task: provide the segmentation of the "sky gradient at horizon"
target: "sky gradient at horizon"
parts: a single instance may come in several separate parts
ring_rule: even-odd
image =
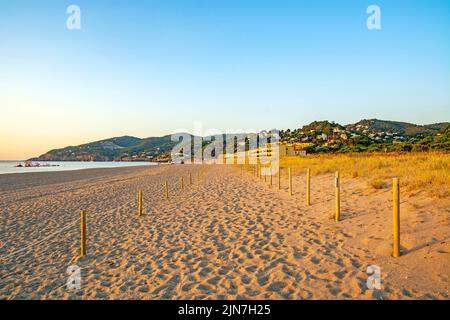
[[[0,4],[0,159],[23,159],[42,154],[50,149],[79,144],[116,136],[131,135],[142,137],[164,135],[178,130],[193,131],[194,121],[202,121],[204,129],[213,128],[223,130],[294,129],[315,120],[330,120],[345,124],[368,118],[403,121],[422,124],[450,121],[450,1],[439,0],[389,1],[340,0],[336,1],[264,0],[198,0],[121,1],[115,0],[29,1],[3,0]],[[372,4],[380,5],[382,15],[382,30],[372,32],[366,28],[366,8]],[[66,27],[66,8],[72,4],[80,5],[82,30],[69,32]]]

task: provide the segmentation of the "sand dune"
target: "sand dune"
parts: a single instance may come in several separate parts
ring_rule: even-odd
[[[400,298],[449,299],[450,231],[449,227],[450,199],[429,199],[421,193],[402,195],[402,242],[404,255],[397,259],[390,257],[391,243],[391,189],[376,191],[368,189],[366,181],[359,179],[342,179],[342,221],[337,224],[330,217],[334,209],[333,175],[312,176],[312,206],[305,208],[304,176],[294,176],[294,197],[288,196],[286,180],[281,191],[232,166],[203,166],[185,165],[86,170],[71,172],[0,176],[0,298],[7,299],[356,299],[395,299]],[[81,209],[86,209],[88,225],[87,257],[79,258],[79,218]],[[370,290],[366,287],[367,269],[371,264],[381,267],[382,290]],[[81,266],[82,281],[80,290],[68,290],[66,268],[73,264]],[[137,189],[144,190],[144,215],[137,217]],[[167,178],[170,186],[170,199],[164,198],[163,183]],[[182,174],[186,178],[184,191],[180,190],[179,179]],[[193,175],[194,184],[189,186],[188,173]]]

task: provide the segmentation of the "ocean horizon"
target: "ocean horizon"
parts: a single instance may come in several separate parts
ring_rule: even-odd
[[[137,162],[101,161],[32,161],[33,164],[39,164],[39,167],[16,167],[20,164],[24,165],[27,160],[0,160],[0,174],[28,173],[39,172],[46,172],[69,171],[87,169],[106,168],[110,168],[131,167],[136,166],[157,165],[159,164],[155,162],[135,161]]]

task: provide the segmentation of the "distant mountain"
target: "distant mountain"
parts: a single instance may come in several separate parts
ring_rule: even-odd
[[[411,137],[412,136],[423,135],[436,134],[440,132],[441,130],[446,128],[449,124],[448,122],[444,123],[439,123],[427,125],[419,125],[403,122],[390,121],[374,119],[368,120],[362,120],[354,124],[346,125],[347,129],[369,133],[376,133],[383,132],[405,136]]]
[[[295,130],[280,130],[280,136],[283,143],[298,143],[309,146],[307,151],[314,152],[344,152],[348,151],[383,150],[388,149],[393,145],[401,150],[422,150],[433,149],[448,150],[450,146],[450,123],[446,122],[426,125],[419,125],[403,122],[369,119],[371,120],[362,120],[354,124],[344,125],[328,121],[316,121]],[[171,140],[171,134],[160,137],[139,138],[130,136],[116,137],[76,146],[71,146],[60,149],[52,150],[36,158],[29,159],[35,161],[165,161],[169,160],[172,149],[179,143]],[[222,143],[210,136],[202,138],[202,145]],[[243,134],[249,137],[255,137],[255,133]],[[231,143],[235,144],[228,139],[224,145]],[[398,146],[399,142],[406,145]],[[239,138],[242,134],[235,134]]]
[[[98,141],[77,146],[70,146],[60,149],[52,150],[36,158],[29,159],[35,161],[114,161],[148,161],[153,160],[168,154],[178,142],[171,141],[171,135],[167,135],[162,137],[152,137],[141,139],[136,137],[128,136],[117,137]]]
[[[76,146],[69,146],[64,148],[52,150],[38,157],[30,159],[32,161],[169,161],[171,150],[180,142],[176,141],[172,141],[172,134],[160,137],[152,137],[141,139],[136,137],[128,136],[117,137],[93,142]],[[219,143],[214,136],[208,136],[202,139],[202,145],[215,144]],[[244,135],[250,136],[255,134],[230,134],[232,136],[241,137]],[[189,135],[188,133],[177,133],[178,136],[184,136]],[[196,137],[191,135],[191,141]],[[226,148],[227,139],[223,147]],[[222,135],[223,139],[226,139],[225,135]]]

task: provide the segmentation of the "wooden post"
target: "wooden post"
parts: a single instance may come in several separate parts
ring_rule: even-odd
[[[81,213],[81,256],[85,256],[86,254],[86,215],[84,210],[82,210]]]
[[[165,194],[167,200],[169,197],[168,182],[166,179],[165,184]]]
[[[399,178],[394,178],[393,181],[393,257],[400,257],[401,253],[400,252],[400,183]]]
[[[278,174],[278,190],[281,190],[281,167],[279,167]]]
[[[183,175],[180,179],[181,190],[183,191],[184,189],[184,179]]]
[[[263,166],[264,170],[264,182],[267,182],[267,169],[266,171],[267,167],[268,166]]]
[[[273,177],[272,166],[270,166],[270,184],[271,188],[273,184]]]
[[[138,193],[138,216],[142,216],[143,207],[142,200],[142,191],[141,189]]]
[[[310,206],[310,170],[308,167],[306,177],[306,189],[307,187],[306,194],[306,205],[309,206]]]
[[[288,169],[289,181],[289,195],[291,196],[293,195],[292,180],[292,172],[291,168]]]
[[[338,222],[339,222],[340,218],[340,177],[339,172],[336,172],[335,175],[335,221]]]
[[[192,175],[190,171],[189,174],[189,184],[192,185]]]

